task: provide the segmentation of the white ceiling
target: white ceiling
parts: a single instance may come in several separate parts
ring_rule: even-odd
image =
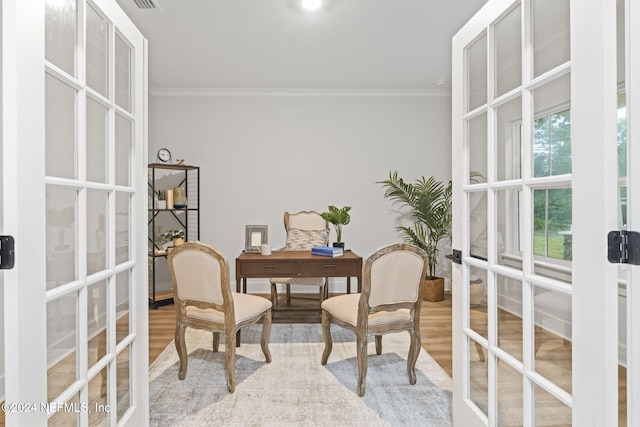
[[[444,89],[435,85],[435,80],[444,79],[448,90],[451,73],[451,38],[487,0],[334,0],[328,9],[316,15],[302,13],[291,7],[290,0],[154,0],[160,9],[139,9],[133,0],[116,0],[149,41],[149,82],[152,89],[192,88],[199,89],[368,90],[423,90]]]

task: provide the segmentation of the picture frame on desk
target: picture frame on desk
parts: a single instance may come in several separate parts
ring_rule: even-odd
[[[268,243],[268,225],[246,225],[245,230],[245,252],[254,253],[259,253],[258,247],[259,245]]]

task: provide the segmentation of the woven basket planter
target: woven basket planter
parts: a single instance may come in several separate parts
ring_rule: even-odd
[[[433,279],[425,279],[423,286],[423,300],[432,302],[436,302],[444,300],[444,278],[437,277]]]

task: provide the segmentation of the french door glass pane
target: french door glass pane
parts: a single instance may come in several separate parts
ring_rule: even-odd
[[[570,261],[572,257],[572,193],[571,189],[556,188],[558,189],[534,190],[534,254],[541,256],[558,260]],[[536,272],[545,275],[550,275],[541,270]],[[559,277],[550,276],[557,279],[566,280]]]
[[[521,97],[519,97],[499,106],[496,110],[496,131],[497,137],[496,148],[497,152],[496,169],[496,174],[497,180],[504,180],[519,179],[521,176],[521,131],[522,109],[522,102]]]
[[[131,71],[132,51],[128,44],[121,38],[119,34],[116,34],[115,39],[115,103],[127,111],[131,112],[132,95],[131,94],[132,87],[131,82]]]
[[[131,393],[130,370],[131,355],[130,346],[128,346],[120,352],[116,357],[117,389],[116,397],[117,422],[121,419],[124,414],[129,408],[131,404]]]
[[[495,69],[496,74],[495,97],[498,97],[521,85],[522,67],[521,26],[521,7],[519,3],[518,5],[495,25],[495,56],[496,60]]]
[[[87,85],[107,98],[108,95],[108,24],[98,13],[94,8],[88,5],[87,9],[86,62]]]
[[[46,247],[47,261],[46,268],[47,290],[78,279],[78,270],[76,262],[76,253],[77,249],[76,240],[78,231],[76,218],[77,208],[77,194],[76,190],[47,185],[46,196],[46,220],[47,226]]]
[[[116,343],[119,343],[123,339],[129,335],[130,331],[130,271],[126,271],[116,275]]]
[[[104,191],[88,190],[87,195],[87,274],[90,275],[106,268],[107,254],[106,223],[107,211],[108,193]]]
[[[115,250],[116,264],[120,264],[129,260],[130,253],[129,242],[130,203],[130,197],[128,193],[116,193],[116,223],[115,227],[116,237],[116,245]]]
[[[47,176],[75,179],[77,175],[76,160],[76,103],[77,91],[53,76],[46,74],[45,81],[46,100],[45,105],[45,172]]]
[[[488,355],[485,348],[471,338],[468,338],[469,364],[469,398],[484,414],[488,416],[488,382],[487,359]]]
[[[108,148],[107,141],[107,137],[108,109],[104,106],[91,98],[87,96],[87,109],[86,113],[87,117],[87,137],[86,146],[87,158],[86,171],[87,181],[101,183],[107,183]]]
[[[487,179],[487,114],[484,113],[471,119],[467,122],[468,128],[468,143],[470,170],[470,183],[484,183]]]
[[[488,252],[487,243],[487,195],[486,191],[468,192],[470,212],[469,210],[469,235],[470,255],[486,261]]]
[[[469,293],[470,297],[469,304],[469,314],[470,328],[486,339],[488,339],[487,297],[487,274],[486,270],[472,267],[469,285]]]
[[[572,426],[572,412],[570,408],[537,385],[534,388],[534,426],[547,427],[568,427]]]
[[[90,368],[103,357],[106,353],[107,301],[107,281],[103,280],[99,282],[88,286],[87,291],[88,298],[87,307],[88,337],[88,367]]]
[[[532,0],[532,21],[534,61],[534,78],[570,60],[570,15],[569,0]]]
[[[47,302],[47,395],[49,403],[75,382],[77,378],[77,334],[76,327],[78,320],[78,292],[73,292]]]
[[[520,191],[515,189],[505,189],[503,190],[496,190],[495,194],[497,227],[496,258],[497,263],[503,265],[522,270],[520,239],[520,201],[519,199]]]
[[[499,347],[521,362],[523,361],[523,342],[522,297],[522,282],[505,276],[497,275],[498,306],[497,321],[497,341]]]
[[[107,426],[109,412],[107,409],[108,399],[106,380],[108,377],[107,372],[107,368],[105,368],[91,379],[88,384],[88,407],[92,409],[89,413],[89,426]]]
[[[57,410],[48,421],[47,425],[50,427],[71,427],[79,425],[79,417],[80,413],[72,410],[64,410],[64,406],[63,406],[61,410]],[[68,405],[67,408],[80,408],[80,399],[78,394],[75,394],[74,396],[62,405]]]
[[[467,88],[466,92],[468,97],[467,102],[467,112],[471,111],[487,103],[487,38],[486,32],[467,48],[467,62],[466,66],[467,78]]]
[[[503,427],[518,427],[523,426],[523,378],[522,374],[503,361],[499,361],[497,365],[497,374],[498,426]]]
[[[115,164],[116,170],[115,181],[116,185],[129,186],[131,185],[130,177],[131,173],[130,163],[131,161],[132,125],[129,120],[118,114],[116,114],[115,125]]]
[[[78,21],[77,14],[77,0],[45,1],[45,59],[72,76],[76,76],[76,49]]]
[[[535,371],[549,379],[567,392],[571,393],[572,387],[572,346],[571,342],[572,322],[571,296],[558,292],[534,286],[534,318],[535,322],[534,357]]]
[[[550,176],[571,173],[571,124],[569,107],[570,103],[570,75],[567,74],[542,86],[534,91],[534,113],[535,117],[533,141],[534,177]]]

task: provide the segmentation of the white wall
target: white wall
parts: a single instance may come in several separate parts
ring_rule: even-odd
[[[450,179],[451,162],[450,97],[372,96],[265,96],[175,95],[151,94],[149,105],[149,161],[155,163],[157,148],[168,147],[175,158],[185,158],[185,163],[201,166],[201,240],[220,249],[230,261],[232,281],[235,275],[233,260],[244,249],[245,225],[268,225],[269,241],[276,248],[284,245],[283,212],[305,210],[326,211],[328,205],[351,206],[351,223],[342,229],[346,247],[365,257],[379,247],[398,241],[394,228],[397,216],[377,181],[386,179],[391,170],[398,170],[400,176],[408,180],[434,175],[443,180]],[[261,291],[260,280],[249,291]],[[339,289],[341,283],[337,282],[331,289]]]

